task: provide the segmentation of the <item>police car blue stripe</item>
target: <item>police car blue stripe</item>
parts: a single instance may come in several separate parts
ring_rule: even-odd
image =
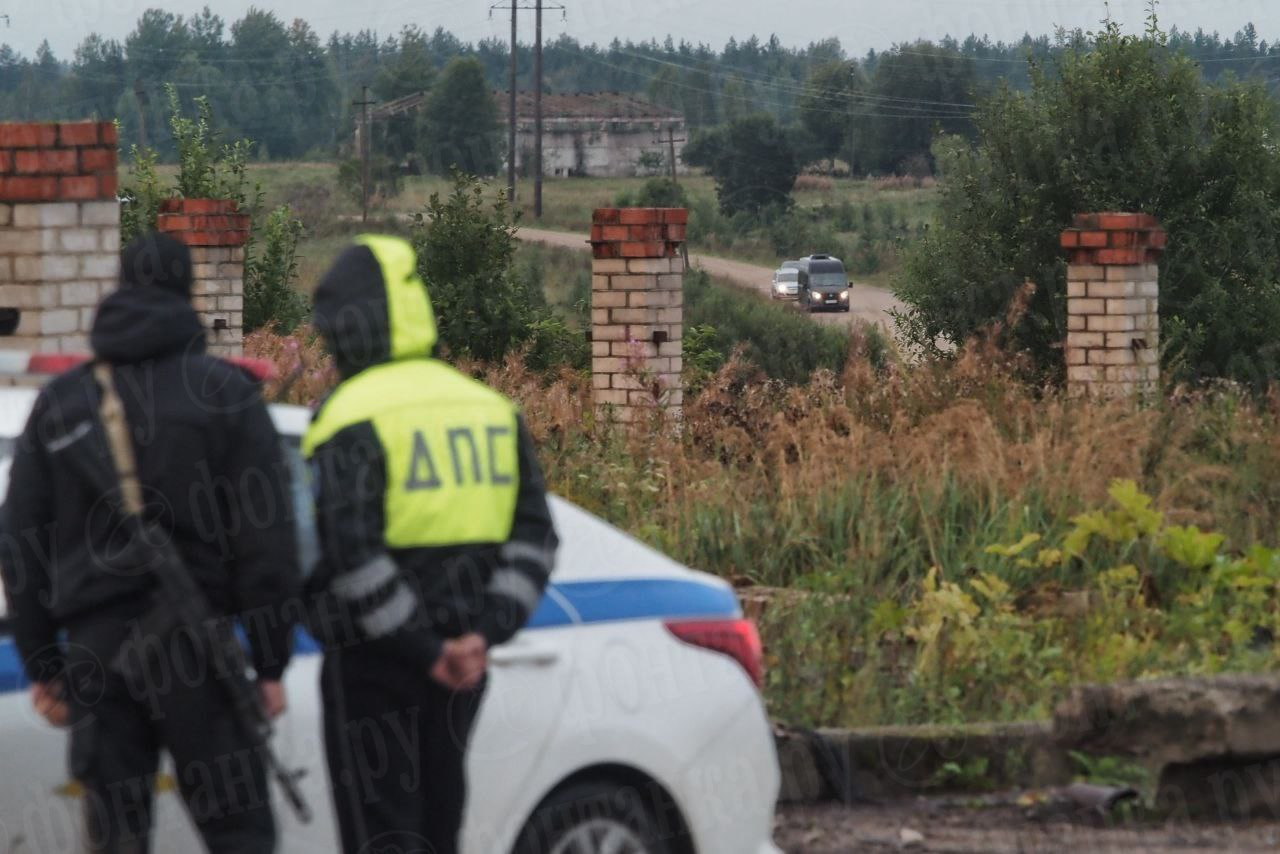
[[[526,628],[536,630],[605,622],[652,619],[695,618],[735,618],[742,614],[733,590],[692,580],[676,579],[627,579],[612,581],[576,581],[553,584],[557,596],[544,596]],[[20,689],[26,686],[17,652],[11,637],[0,638],[0,694]],[[319,645],[306,633],[300,629],[296,636],[296,653],[303,655],[319,652]]]

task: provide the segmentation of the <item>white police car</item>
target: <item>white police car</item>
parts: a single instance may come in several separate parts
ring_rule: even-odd
[[[491,654],[491,683],[469,748],[469,801],[461,848],[470,854],[514,851],[518,840],[536,838],[532,851],[560,854],[760,854],[777,851],[770,834],[780,778],[771,733],[758,692],[762,656],[755,628],[743,618],[733,590],[723,580],[683,567],[567,501],[553,498],[551,506],[562,544],[551,586],[527,628]],[[0,851],[61,852],[78,849],[77,785],[66,778],[66,735],[45,725],[33,712],[0,601]],[[337,851],[321,740],[318,694],[319,655],[307,636],[300,635],[299,653],[287,673],[290,709],[278,725],[277,748],[288,766],[305,769],[302,786],[318,816],[308,825],[299,824],[277,796],[283,852]],[[157,784],[155,852],[200,850],[167,774]],[[0,388],[0,489],[6,492],[12,448],[36,396],[33,388]],[[310,416],[302,407],[272,406],[272,414],[301,475],[297,444]],[[309,500],[298,476],[297,509],[308,557],[315,554]],[[32,357],[29,371],[62,366]]]

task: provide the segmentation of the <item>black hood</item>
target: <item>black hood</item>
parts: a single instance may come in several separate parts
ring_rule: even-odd
[[[107,297],[99,306],[90,335],[91,348],[97,357],[115,364],[133,363],[175,352],[204,353],[206,333],[197,314],[187,299],[169,290],[149,285],[135,285],[118,290]]]

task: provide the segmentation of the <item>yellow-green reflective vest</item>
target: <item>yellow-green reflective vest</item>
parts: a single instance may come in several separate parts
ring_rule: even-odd
[[[517,414],[514,405],[500,394],[437,360],[424,358],[391,362],[366,369],[340,385],[326,402],[304,437],[303,449],[307,458],[342,429],[366,421],[372,424],[384,453],[386,477],[384,541],[389,549],[505,542],[510,537],[519,485]]]

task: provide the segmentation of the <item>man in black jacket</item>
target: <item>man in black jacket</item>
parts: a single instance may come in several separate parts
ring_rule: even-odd
[[[86,833],[89,851],[142,852],[148,851],[153,784],[162,747],[175,761],[176,780],[199,832],[211,852],[273,852],[275,832],[262,760],[226,712],[229,701],[196,644],[181,633],[149,639],[158,650],[144,680],[127,681],[110,666],[113,657],[151,606],[154,580],[144,564],[149,551],[130,542],[117,503],[79,473],[71,455],[88,453],[109,459],[98,420],[102,394],[88,366],[58,376],[41,391],[15,451],[5,509],[10,552],[1,561],[15,638],[37,708],[49,722],[71,726],[70,771],[85,788]],[[282,606],[298,593],[299,575],[286,460],[257,385],[241,368],[205,354],[205,332],[191,304],[192,268],[188,248],[164,235],[149,235],[132,242],[122,253],[121,287],[100,304],[90,337],[95,358],[110,365],[133,438],[146,519],[173,542],[215,612],[242,617],[265,711],[275,717],[286,705],[280,678],[289,658],[291,627]]]
[[[342,253],[317,286],[315,322],[334,357],[343,380],[319,410],[303,442],[314,476],[322,562],[312,579],[320,606],[312,627],[326,647],[322,678],[326,747],[343,850],[349,854],[371,850],[456,852],[465,801],[465,750],[483,691],[488,649],[513,637],[535,609],[546,586],[558,543],[532,441],[515,406],[503,396],[431,356],[437,332],[426,287],[418,275],[414,249],[400,238],[364,234]]]

